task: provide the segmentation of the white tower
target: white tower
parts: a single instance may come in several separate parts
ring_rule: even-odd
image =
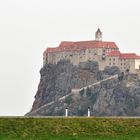
[[[95,34],[95,40],[98,41],[102,41],[102,33],[100,29],[98,28]]]

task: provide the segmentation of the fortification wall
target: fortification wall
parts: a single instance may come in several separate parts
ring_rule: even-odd
[[[131,73],[135,73],[136,69],[139,69],[140,64],[140,60],[130,59],[120,59],[119,56],[116,56],[112,57],[106,56],[109,50],[108,48],[92,48],[88,49],[90,48],[76,51],[68,51],[58,52],[48,53],[43,56],[43,62],[44,64],[47,63],[57,64],[59,62],[57,61],[64,60],[62,59],[68,60],[75,65],[77,65],[81,62],[85,62],[89,60],[92,61],[97,61],[99,65],[99,69],[101,70],[105,70],[103,69],[107,66],[113,67],[111,66],[117,66],[121,69],[120,70],[125,72],[128,68]],[[104,54],[104,59],[103,57]]]

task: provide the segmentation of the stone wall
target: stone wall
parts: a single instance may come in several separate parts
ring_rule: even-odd
[[[105,70],[103,69],[107,66],[113,67],[111,66],[118,66],[121,70],[125,72],[128,68],[131,73],[132,73],[136,71],[136,69],[139,69],[140,65],[140,60],[130,59],[120,59],[119,56],[109,57],[107,55],[110,51],[117,50],[119,49],[102,48],[89,48],[85,49],[76,51],[70,51],[56,52],[44,54],[43,59],[43,64],[56,64],[61,60],[68,60],[75,65],[79,65],[80,62],[93,61],[97,61],[99,65],[99,69],[101,70]]]

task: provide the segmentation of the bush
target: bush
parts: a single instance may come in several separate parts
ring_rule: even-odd
[[[65,103],[67,103],[69,106],[71,104],[73,100],[72,97],[73,96],[68,96],[67,98],[66,96]]]

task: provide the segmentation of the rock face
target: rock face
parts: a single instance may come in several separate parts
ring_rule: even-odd
[[[136,116],[140,115],[140,81],[136,74],[128,74],[124,76],[122,81],[120,81],[116,78],[106,79],[116,74],[120,75],[120,70],[116,67],[111,68],[107,67],[104,71],[99,71],[97,62],[90,62],[92,61],[80,63],[79,66],[73,66],[70,62],[62,60],[57,64],[48,64],[44,65],[40,71],[41,77],[37,92],[35,96],[35,100],[32,107],[32,109],[29,113],[25,114],[30,116],[34,115],[47,116],[47,115],[52,116],[61,116],[65,114],[65,108],[68,107],[69,111],[69,115],[74,116],[74,115],[79,116],[83,116],[87,115],[87,110],[90,106],[91,115],[98,116]],[[98,82],[98,84],[94,84],[93,86],[89,87],[85,90],[80,90],[82,91],[76,93],[72,93],[72,89],[78,89]],[[97,81],[101,81],[100,83]]]

